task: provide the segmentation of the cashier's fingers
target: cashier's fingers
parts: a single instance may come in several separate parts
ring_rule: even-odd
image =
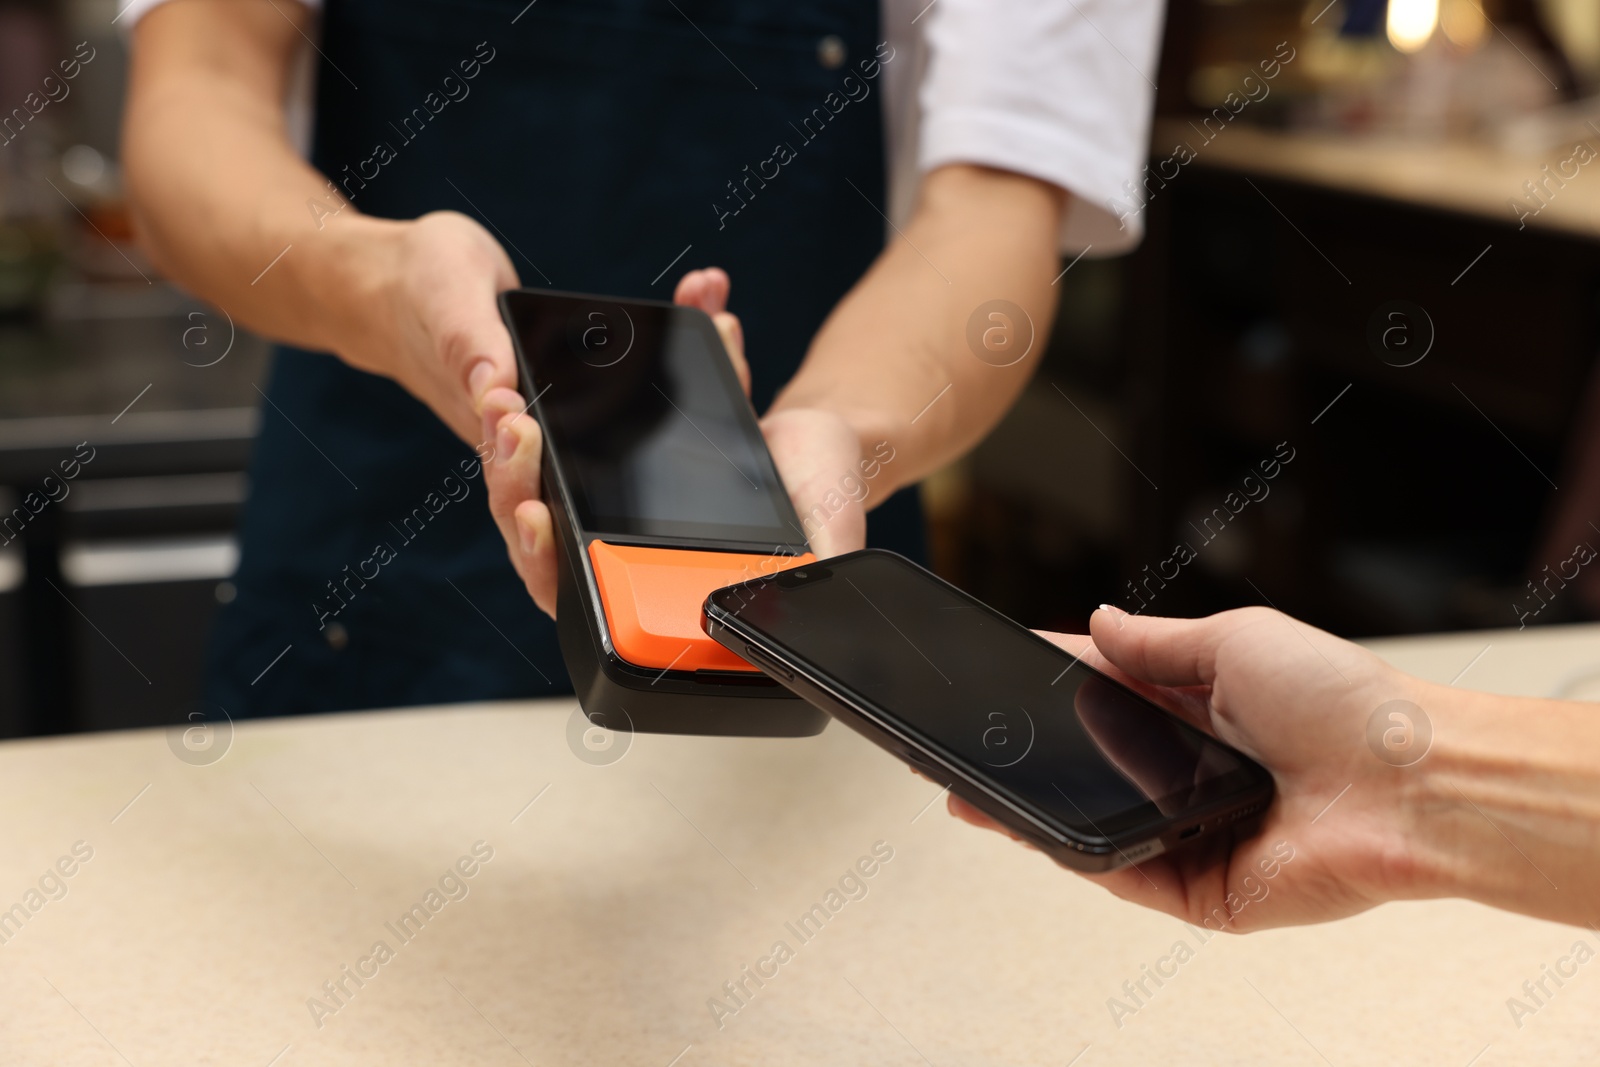
[[[537,607],[554,616],[556,597],[556,561],[549,509],[540,499],[540,455],[543,441],[537,422],[518,406],[507,412],[506,407],[521,400],[508,390],[495,390],[486,397],[484,416],[486,430],[491,428],[492,456],[484,465],[492,516],[505,541],[510,559]]]
[[[729,355],[744,392],[748,397],[750,390],[750,373],[745,356],[742,326],[738,318],[725,309],[731,288],[731,282],[726,272],[719,268],[713,267],[689,272],[680,281],[675,291],[674,301],[679,304],[698,308],[710,316]]]
[[[517,560],[517,568],[537,606],[553,618],[556,612],[557,564],[551,514],[547,506],[541,500],[528,500],[519,505],[514,515],[516,530],[523,556]]]
[[[743,391],[748,398],[751,390],[751,377],[748,363],[745,357],[742,326],[737,316],[725,311],[714,314],[712,318],[732,362]]]
[[[731,280],[725,271],[720,268],[713,267],[689,271],[680,279],[674,293],[674,302],[683,305],[696,307],[712,315],[725,311],[731,288]]]

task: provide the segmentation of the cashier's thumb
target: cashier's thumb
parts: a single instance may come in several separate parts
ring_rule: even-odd
[[[508,365],[500,365],[492,358],[482,357],[472,361],[467,372],[467,384],[469,394],[480,408],[483,398],[492,389],[497,387],[516,388],[517,384],[516,377]]]
[[[432,211],[402,225],[397,267],[403,313],[412,318],[426,341],[426,352],[415,352],[425,362],[404,382],[455,423],[480,413],[483,396],[496,387],[516,388],[517,381],[511,337],[498,311],[498,293],[518,287],[518,275],[509,257],[494,236],[475,220],[456,211]]]
[[[513,347],[509,331],[499,316],[490,278],[477,278],[447,305],[437,329],[437,338],[444,364],[466,388],[468,398],[474,410],[480,412],[486,394],[497,388],[516,390],[518,383]]]
[[[1112,664],[1138,680],[1156,685],[1177,687],[1211,684],[1215,676],[1216,649],[1225,635],[1233,629],[1227,621],[1227,614],[1192,620],[1134,615],[1112,605],[1102,605],[1091,615],[1090,630],[1096,647]]]

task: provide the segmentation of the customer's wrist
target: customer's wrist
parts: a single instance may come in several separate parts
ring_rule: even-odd
[[[1336,811],[1330,823],[1351,853],[1341,876],[1372,902],[1438,897],[1448,873],[1445,869],[1448,850],[1436,843],[1432,830],[1438,804],[1435,783],[1425,770],[1434,758],[1435,726],[1448,691],[1384,665],[1347,692],[1341,711],[1353,750],[1346,767],[1327,780],[1327,787],[1336,793],[1334,803],[1316,817]]]
[[[1558,771],[1549,762],[1537,726],[1547,716],[1535,707],[1519,709],[1517,699],[1432,684],[1417,701],[1426,709],[1432,733],[1430,749],[1406,781],[1404,805],[1424,894],[1430,897],[1462,897],[1497,906],[1524,909],[1530,893],[1554,886],[1530,852],[1537,851],[1536,838],[1530,835],[1520,846],[1516,839],[1541,823],[1547,829],[1559,823],[1563,804],[1544,777]]]
[[[1417,749],[1414,762],[1388,770],[1394,781],[1396,801],[1395,821],[1406,846],[1406,860],[1410,877],[1409,898],[1431,898],[1460,895],[1458,887],[1462,878],[1460,810],[1465,807],[1450,781],[1464,755],[1461,745],[1463,711],[1460,691],[1409,677],[1408,693],[1402,698],[1414,707],[1399,711],[1409,717],[1408,725]],[[1368,743],[1372,746],[1374,729],[1368,728]]]

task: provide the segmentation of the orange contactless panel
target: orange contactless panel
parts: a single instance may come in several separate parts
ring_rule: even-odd
[[[591,541],[589,551],[613,645],[621,659],[640,667],[694,671],[700,669],[758,671],[708,636],[701,625],[703,604],[712,590],[815,561],[810,553],[794,557],[618,545]]]

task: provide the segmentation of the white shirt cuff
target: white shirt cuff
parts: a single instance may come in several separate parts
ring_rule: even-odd
[[[1108,205],[1127,198],[1123,183],[1130,178],[1126,161],[1107,154],[1104,144],[1092,141],[1072,127],[1003,111],[981,108],[947,108],[924,118],[919,166],[925,172],[946,164],[967,163],[1015,172],[1057,185],[1072,195],[1061,235],[1062,250],[1074,253],[1090,249],[1095,257],[1125,252],[1137,244],[1143,232],[1141,215],[1131,213],[1121,222]],[[1140,123],[1144,131],[1141,141],[1148,135],[1148,117]]]

